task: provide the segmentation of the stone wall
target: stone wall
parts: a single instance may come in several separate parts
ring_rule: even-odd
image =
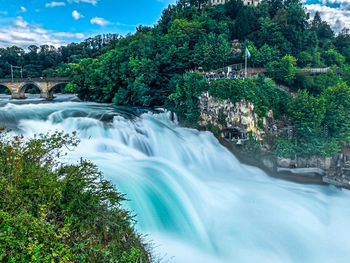
[[[214,97],[210,96],[208,92],[203,92],[199,98],[200,120],[200,126],[217,125],[221,130],[229,128],[238,128],[247,132],[252,131],[256,138],[261,139],[267,129],[268,119],[272,117],[273,114],[271,110],[268,114],[268,118],[262,118],[263,126],[259,130],[258,123],[259,117],[254,111],[254,105],[250,102],[243,100],[237,103],[233,103],[229,100],[219,100]]]
[[[336,166],[337,157],[333,158],[318,157],[314,156],[315,157],[307,157],[309,158],[302,157],[298,157],[294,159],[277,157],[277,166],[283,168],[309,168],[316,167],[324,170],[328,170],[332,167]]]

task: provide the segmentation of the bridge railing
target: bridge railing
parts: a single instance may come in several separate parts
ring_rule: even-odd
[[[0,83],[9,83],[14,82],[18,83],[29,82],[59,82],[66,83],[70,82],[70,79],[68,78],[17,78],[13,79],[0,79]]]
[[[305,68],[300,70],[300,72],[302,72],[312,74],[320,74],[327,73],[330,69],[330,67],[326,67],[328,68]]]

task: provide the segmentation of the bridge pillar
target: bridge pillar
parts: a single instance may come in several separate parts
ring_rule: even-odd
[[[54,97],[52,92],[41,92],[40,97],[41,98],[47,100],[52,100],[53,98]]]
[[[20,88],[21,84],[19,83],[12,82],[4,84],[7,86],[11,93],[11,98],[14,99],[25,99],[25,95],[24,92],[20,92]]]
[[[11,98],[14,99],[25,99],[26,98],[24,93],[16,92],[12,92]]]
[[[52,100],[54,98],[52,90],[53,85],[54,84],[48,81],[46,82],[38,83],[39,86],[41,91],[40,98],[47,100]]]

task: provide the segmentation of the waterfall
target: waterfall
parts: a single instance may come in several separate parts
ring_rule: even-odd
[[[186,263],[277,262],[328,262],[350,262],[350,192],[329,186],[305,185],[273,178],[257,168],[242,164],[208,132],[202,132],[192,129],[182,128],[172,121],[168,113],[158,113],[141,110],[139,116],[134,116],[127,111],[103,104],[62,101],[51,103],[23,103],[17,104],[8,101],[0,103],[0,126],[4,125],[13,129],[15,133],[21,133],[29,137],[35,134],[59,131],[70,132],[77,131],[81,144],[65,158],[66,162],[76,162],[82,157],[96,163],[107,179],[112,181],[120,192],[125,193],[128,200],[124,204],[136,217],[136,229],[154,243],[154,251],[166,262]]]

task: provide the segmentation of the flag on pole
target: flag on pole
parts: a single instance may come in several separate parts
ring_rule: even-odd
[[[246,57],[251,57],[251,55],[247,47],[246,49]]]

